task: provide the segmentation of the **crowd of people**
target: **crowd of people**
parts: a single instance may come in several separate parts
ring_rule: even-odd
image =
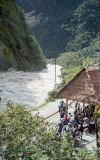
[[[75,108],[73,109],[73,113],[67,112],[70,110],[67,108],[72,107],[70,103],[67,107],[63,100],[61,101],[60,102],[58,106],[60,115],[60,120],[58,124],[58,132],[56,134],[58,139],[59,135],[61,137],[63,137],[65,132],[66,133],[69,135],[68,138],[72,145],[75,146],[79,144],[79,139],[82,140],[83,140],[82,137],[85,127],[86,128],[88,129],[89,133],[91,133],[91,131],[95,129],[95,120],[93,114],[94,116],[95,107],[94,105],[90,105],[92,106],[85,104],[87,105],[83,107],[83,106],[81,107],[79,102],[76,102],[75,104]],[[100,115],[99,113],[97,120],[97,125],[100,126]]]
[[[75,105],[75,109],[73,113],[72,115],[72,113],[68,113],[68,107],[66,107],[66,105],[63,100],[59,103],[58,108],[59,106],[60,119],[60,123],[58,125],[58,132],[61,136],[64,133],[68,133],[70,138],[69,140],[75,143],[76,144],[78,144],[78,140],[81,139],[82,141],[83,129],[84,131],[83,124],[83,118],[85,115],[81,107],[80,106],[80,105],[77,101]],[[74,138],[74,142],[73,140]]]

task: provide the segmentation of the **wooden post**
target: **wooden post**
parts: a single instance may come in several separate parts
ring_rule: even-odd
[[[99,147],[98,136],[98,131],[97,120],[97,116],[95,116],[95,125],[96,137],[96,146]]]
[[[85,106],[85,102],[83,102],[83,110]]]
[[[96,145],[99,149],[100,145],[99,147],[99,133],[98,130],[99,132],[99,127],[97,123],[97,121],[99,113],[98,110],[99,112],[99,107],[96,106],[95,108],[94,115],[95,121],[95,125],[96,137]]]
[[[68,116],[68,100],[66,98],[66,113],[65,114],[67,118]]]

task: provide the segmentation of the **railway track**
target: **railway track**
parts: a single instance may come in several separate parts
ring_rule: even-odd
[[[45,118],[43,119],[50,122],[52,122],[54,120],[55,123],[58,123],[58,121],[54,119],[59,119],[60,121],[60,118],[59,111],[56,111],[56,112],[52,114]],[[79,143],[81,143],[79,147],[82,148],[85,148],[86,145],[88,149],[89,144],[91,146],[93,144],[90,144],[96,141],[96,139],[94,135],[94,139],[91,140],[86,143],[84,140]],[[71,102],[71,103],[67,105],[67,106],[71,105],[74,101]],[[87,136],[91,137],[91,135],[89,133]],[[84,132],[85,132],[85,131],[84,130]],[[84,137],[84,139],[85,139],[85,138]],[[85,147],[83,147],[83,146],[84,146]]]
[[[47,117],[43,119],[45,119],[46,120],[53,116],[54,116],[58,113],[60,112],[58,111],[55,112]],[[71,103],[67,105],[67,107],[71,105],[74,101],[71,102]]]

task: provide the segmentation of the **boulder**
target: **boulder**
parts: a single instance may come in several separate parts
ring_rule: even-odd
[[[12,67],[10,68],[6,71],[11,72],[13,71],[16,72],[17,70]]]

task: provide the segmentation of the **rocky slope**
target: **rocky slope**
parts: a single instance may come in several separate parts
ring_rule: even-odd
[[[16,69],[25,71],[30,70],[28,71],[40,70],[44,68],[46,68],[46,63],[45,58],[40,47],[35,38],[27,23],[26,22],[24,14],[22,10],[21,11],[17,5],[15,0],[1,0],[0,3],[0,70],[6,70],[10,67],[14,67]]]

